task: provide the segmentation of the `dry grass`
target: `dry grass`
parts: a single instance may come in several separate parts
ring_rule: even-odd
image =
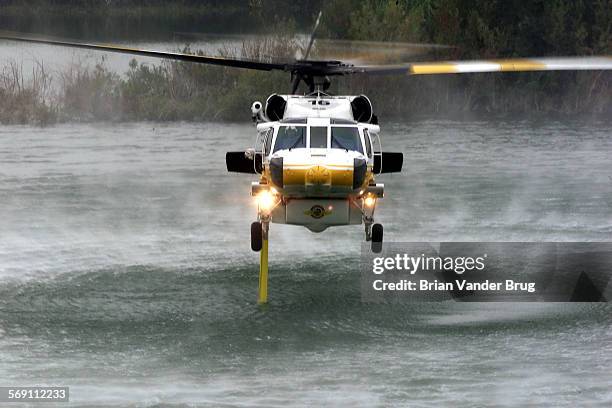
[[[5,64],[0,73],[0,123],[35,123],[43,125],[57,120],[58,105],[55,103],[57,99],[52,86],[52,76],[46,69],[43,62],[36,62],[29,76],[24,73],[23,64],[12,60]]]

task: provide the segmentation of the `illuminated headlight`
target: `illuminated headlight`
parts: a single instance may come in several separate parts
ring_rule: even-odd
[[[277,201],[277,197],[271,192],[266,190],[257,195],[256,198],[259,208],[264,211],[269,211],[273,209]]]
[[[370,207],[370,208],[374,206],[376,202],[376,198],[372,196],[368,196],[364,199],[364,203],[366,207]]]

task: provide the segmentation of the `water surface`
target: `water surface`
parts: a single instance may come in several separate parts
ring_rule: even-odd
[[[271,235],[270,305],[256,307],[258,257],[249,248],[249,224],[256,216],[249,189],[252,178],[225,172],[224,151],[247,148],[255,136],[251,124],[173,124],[135,123],[0,128],[0,383],[18,385],[50,384],[70,386],[73,406],[402,406],[611,406],[612,310],[605,304],[476,304],[442,303],[383,305],[361,304],[358,263],[362,226],[340,227],[316,235],[300,227],[273,225]],[[609,160],[612,144],[609,124],[578,122],[420,122],[383,124],[384,149],[405,152],[405,172],[385,177],[386,195],[377,212],[388,241],[609,241],[612,233],[612,172]]]

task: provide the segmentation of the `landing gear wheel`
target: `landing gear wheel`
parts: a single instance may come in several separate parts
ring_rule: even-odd
[[[380,224],[375,224],[373,225],[372,226],[371,234],[372,246],[372,251],[375,253],[380,253],[382,249],[383,235],[383,226]]]
[[[251,224],[251,247],[253,251],[257,252],[261,251],[262,247],[263,234],[262,223],[256,221]]]

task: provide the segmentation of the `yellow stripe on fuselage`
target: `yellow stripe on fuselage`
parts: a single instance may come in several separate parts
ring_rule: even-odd
[[[307,163],[309,164],[295,164],[291,163],[293,164],[285,164],[284,167],[286,170],[287,168],[291,169],[296,168],[294,169],[310,168],[319,165],[319,164]],[[345,165],[325,164],[321,164],[320,165],[328,168],[341,169],[347,169],[352,170],[353,166],[349,165]]]
[[[329,177],[324,178],[331,181],[331,186],[352,186],[353,182],[353,167],[337,165],[336,167],[330,168],[330,165],[294,165],[284,167],[283,172],[283,184],[286,186],[296,186],[305,185],[315,179],[320,180],[324,179],[323,175],[317,175],[307,174],[315,167],[320,167],[324,168],[330,173]],[[368,167],[364,185],[372,179],[372,171],[371,167]],[[265,174],[266,179],[270,178],[267,172]]]
[[[332,183],[331,181],[332,186],[353,186],[353,170],[332,170]]]
[[[283,172],[283,185],[288,186],[305,185],[307,182],[307,174],[311,168],[285,168]],[[331,186],[352,186],[353,180],[353,170],[349,168],[344,170],[336,169],[327,169],[330,173]]]

